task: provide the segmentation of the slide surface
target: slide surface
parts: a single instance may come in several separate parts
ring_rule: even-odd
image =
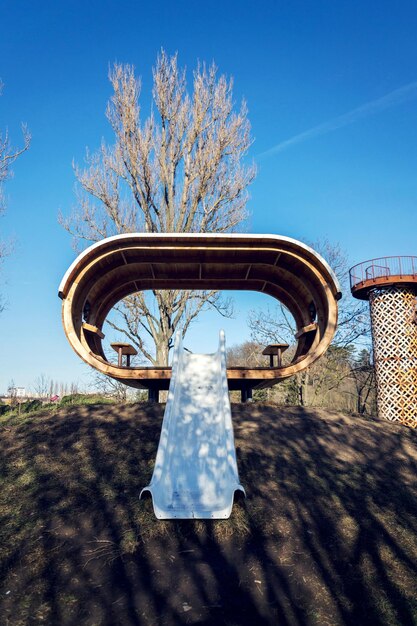
[[[179,333],[176,339],[172,367],[172,375],[153,475],[150,484],[142,490],[141,495],[148,490],[152,494],[154,513],[158,519],[227,518],[231,515],[235,490],[245,491],[239,483],[226,372],[226,353],[224,332],[220,331],[219,350],[214,354],[194,354],[184,351]]]

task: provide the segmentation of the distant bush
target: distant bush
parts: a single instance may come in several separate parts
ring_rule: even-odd
[[[253,401],[263,403],[268,402],[269,398],[269,396],[268,389],[257,389],[253,391]]]
[[[0,406],[0,416],[7,414],[11,409],[11,408],[9,405],[1,403]]]
[[[27,401],[21,404],[20,408],[20,412],[23,413],[29,413],[37,410],[43,407],[43,405],[42,401],[38,399],[34,399],[34,400]]]
[[[72,405],[79,405],[102,404],[110,404],[115,403],[113,399],[97,394],[81,394],[72,394],[64,396],[59,403],[63,406]]]

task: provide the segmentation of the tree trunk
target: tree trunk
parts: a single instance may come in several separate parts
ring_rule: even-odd
[[[362,409],[362,400],[361,396],[362,396],[361,390],[358,390],[357,395],[357,411],[360,415],[364,411],[360,410]]]
[[[299,404],[300,406],[304,406],[305,403],[304,398],[304,383],[302,378],[300,378],[298,385]]]
[[[162,366],[160,367],[168,366],[169,358],[169,349],[165,338],[161,338],[155,342],[156,354],[156,359],[157,366]]]

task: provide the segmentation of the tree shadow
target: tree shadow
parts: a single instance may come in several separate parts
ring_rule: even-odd
[[[240,477],[248,498],[235,504],[230,521],[156,521],[150,500],[139,501],[139,492],[151,478],[163,413],[163,406],[143,405],[74,407],[51,416],[44,415],[4,428],[0,445],[2,481],[0,516],[2,543],[0,609],[7,625],[34,624],[126,626],[145,624],[276,624],[286,626],[356,624],[416,625],[417,603],[414,598],[417,567],[417,501],[416,496],[417,444],[416,433],[406,427],[321,411],[253,405],[235,405],[233,414]]]

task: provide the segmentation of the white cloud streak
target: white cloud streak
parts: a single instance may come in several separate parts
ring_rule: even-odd
[[[260,157],[270,156],[281,152],[295,145],[331,132],[348,125],[352,124],[358,120],[369,116],[380,111],[394,107],[417,97],[417,81],[414,81],[393,91],[379,98],[364,104],[344,114],[322,123],[279,143],[258,155]]]

